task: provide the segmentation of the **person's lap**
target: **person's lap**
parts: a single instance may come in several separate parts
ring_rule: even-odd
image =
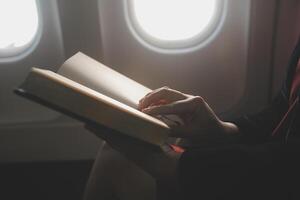
[[[98,154],[93,167],[87,186],[85,196],[85,200],[98,200],[102,199],[123,200],[133,200],[137,199],[150,200],[154,200],[156,195],[156,187],[155,180],[151,176],[121,155],[120,153],[110,147],[109,145],[105,144]]]

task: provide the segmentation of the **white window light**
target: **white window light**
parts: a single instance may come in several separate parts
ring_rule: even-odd
[[[1,29],[0,34],[0,57],[8,57],[16,55],[20,53],[30,46],[37,32],[38,28],[38,12],[37,7],[36,0],[0,0],[0,25]]]
[[[220,8],[224,0],[129,0],[129,14],[134,28],[138,33],[140,35],[149,42],[157,46],[168,48],[189,47],[187,46],[195,45],[195,43],[209,35],[215,27],[219,18],[221,9]]]

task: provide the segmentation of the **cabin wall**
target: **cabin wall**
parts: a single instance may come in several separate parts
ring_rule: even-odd
[[[286,73],[286,67],[288,64],[292,51],[300,37],[299,38],[300,32],[300,1],[294,0],[289,0],[287,1],[278,1],[278,5],[276,19],[276,27],[274,31],[274,37],[273,60],[273,68],[272,87],[271,91],[272,97],[276,95],[281,87],[281,85],[284,80]]]

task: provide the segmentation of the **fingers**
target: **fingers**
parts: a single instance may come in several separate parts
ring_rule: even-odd
[[[152,115],[160,115],[177,114],[181,114],[183,110],[187,110],[183,107],[185,107],[185,104],[183,104],[180,102],[176,102],[174,103],[167,104],[165,105],[157,106],[153,106],[143,109],[142,111],[147,114]]]
[[[183,100],[177,101],[169,104],[157,106],[154,106],[143,109],[143,112],[150,115],[166,115],[171,114],[180,115],[186,113],[192,113],[196,111],[197,107],[198,107],[202,106],[204,102],[202,98],[200,97],[192,97],[194,98],[190,98]]]
[[[180,100],[187,98],[188,97],[184,94],[178,91],[171,89],[167,87],[162,87],[147,94],[144,98],[140,100],[139,107],[140,110],[144,109],[150,106],[159,105],[165,104]]]

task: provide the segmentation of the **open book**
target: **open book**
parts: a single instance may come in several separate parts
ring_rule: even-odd
[[[57,73],[47,70],[36,68],[32,68],[24,83],[16,90],[17,94],[47,106],[84,122],[94,122],[130,136],[156,145],[160,145],[167,139],[170,129],[167,123],[173,123],[172,120],[164,121],[169,118],[160,118],[161,120],[145,114],[137,110],[139,100],[152,90],[134,81],[89,57],[80,52],[67,60],[60,68]]]

